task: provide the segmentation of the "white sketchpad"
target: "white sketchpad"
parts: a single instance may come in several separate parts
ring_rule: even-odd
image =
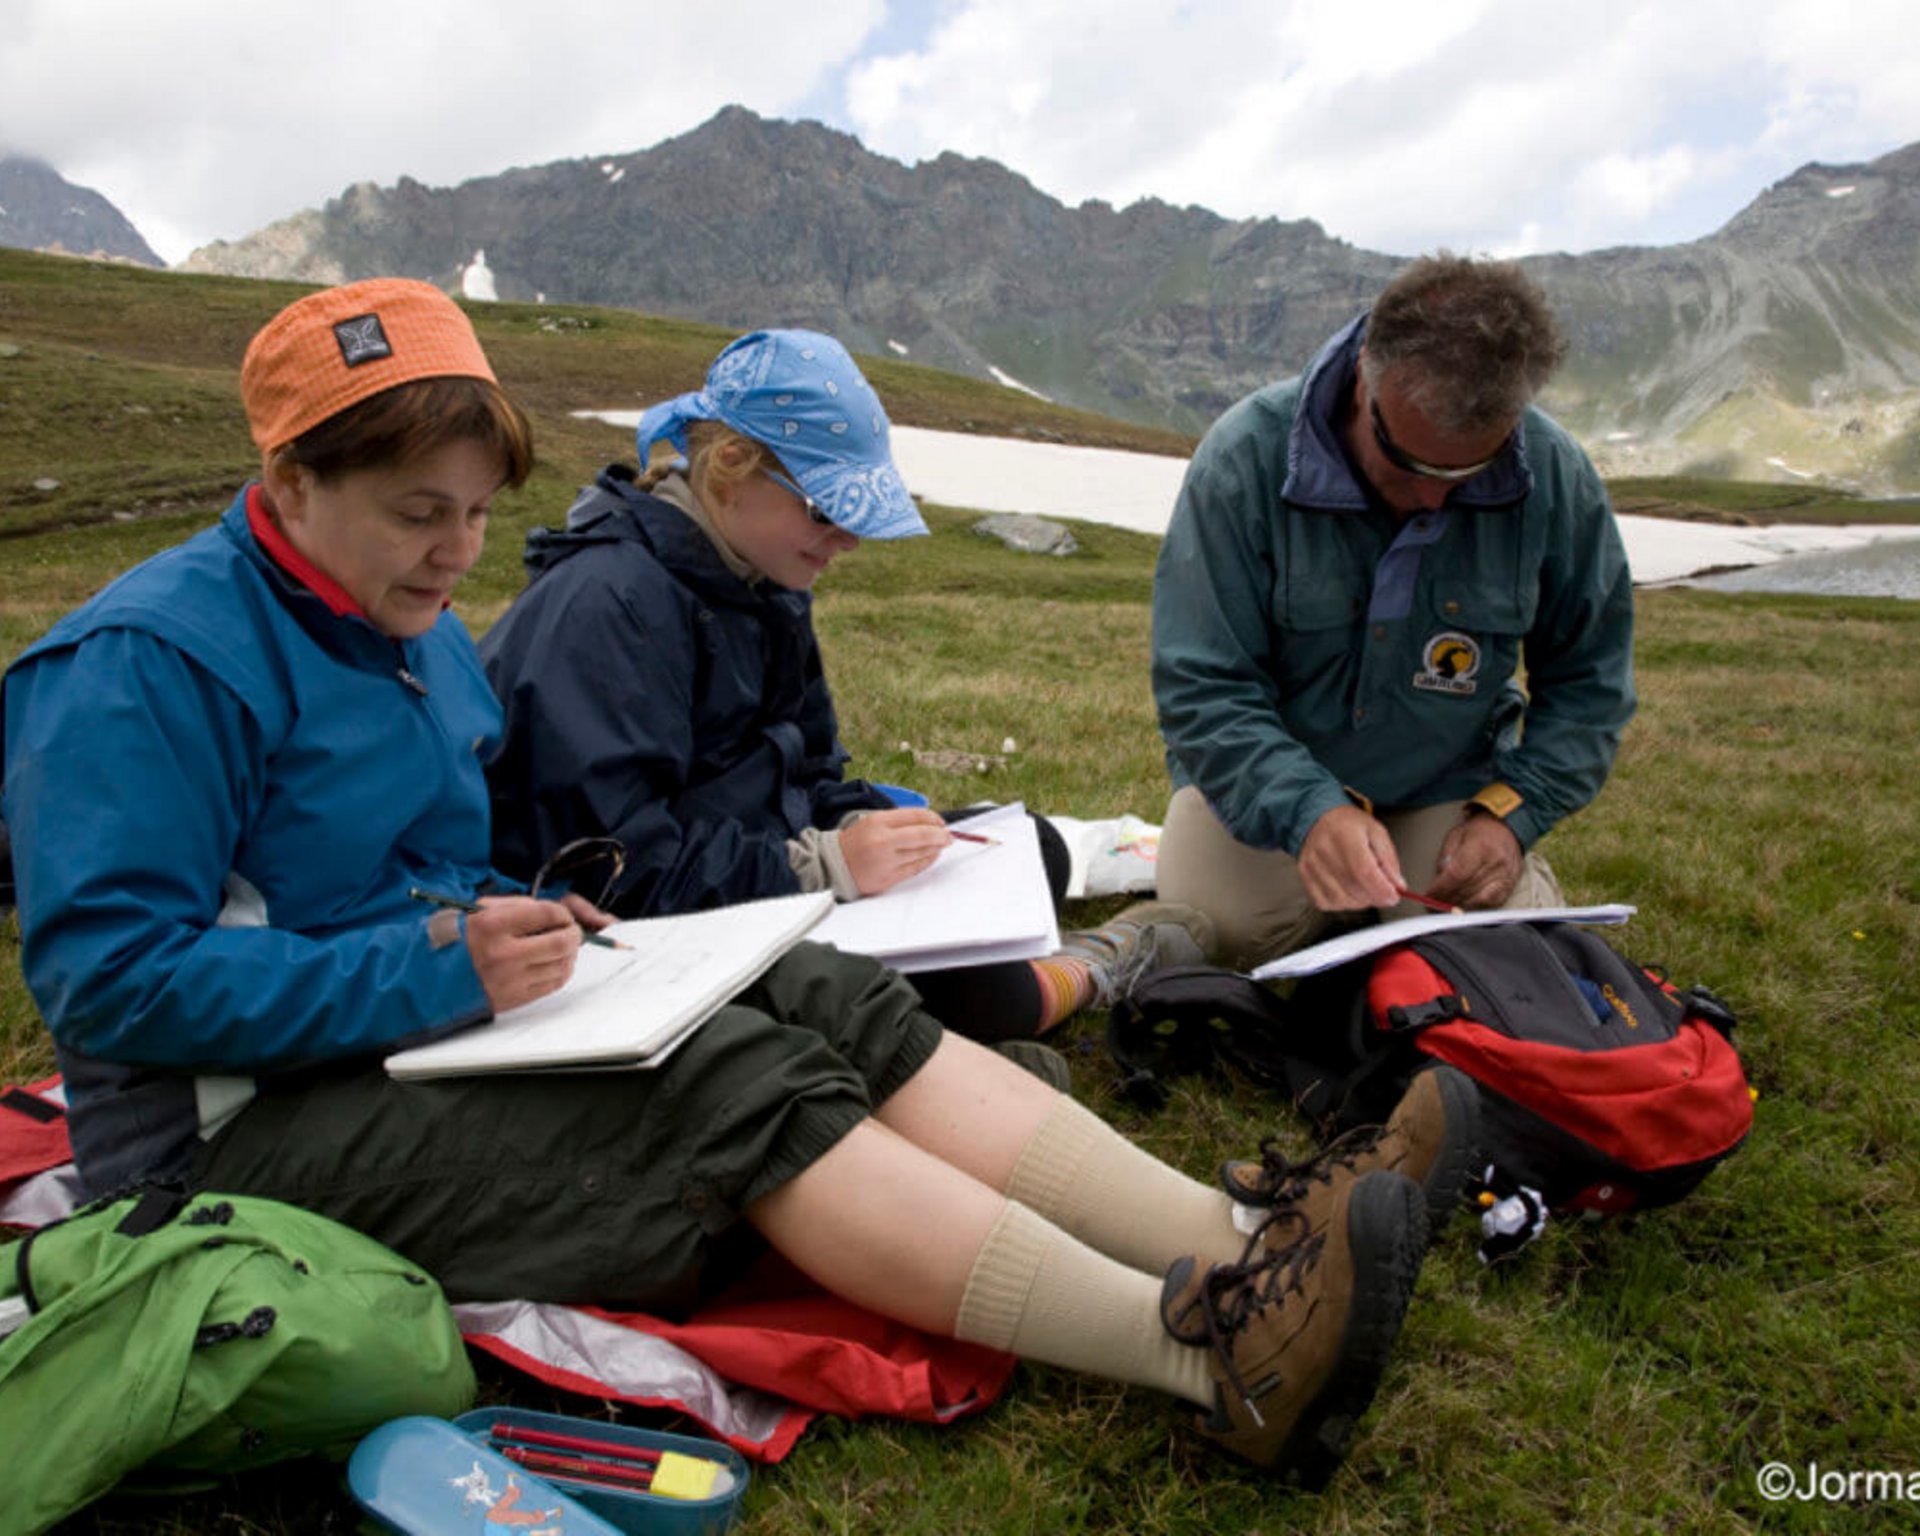
[[[838,906],[808,937],[846,951],[869,955],[904,973],[1043,957],[1059,949],[1059,934],[1034,824],[1018,801],[953,823],[954,828],[994,838],[993,845],[954,841],[928,869],[878,895]]]
[[[1391,921],[1347,932],[1257,967],[1250,974],[1256,981],[1313,975],[1413,938],[1454,929],[1517,923],[1559,921],[1597,925],[1624,924],[1638,909],[1632,905],[1608,904],[1592,906],[1435,913]]]

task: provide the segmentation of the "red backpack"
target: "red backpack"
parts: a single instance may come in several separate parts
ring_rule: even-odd
[[[1682,992],[1658,974],[1625,959],[1594,934],[1571,924],[1540,922],[1465,928],[1427,935],[1302,981],[1286,1001],[1242,975],[1209,967],[1174,968],[1151,975],[1110,1016],[1109,1043],[1129,1077],[1122,1091],[1151,1099],[1157,1074],[1198,1066],[1216,1056],[1289,1093],[1307,1114],[1330,1129],[1384,1120],[1415,1071],[1432,1059],[1448,1062],[1476,1080],[1481,1092],[1484,1183],[1495,1197],[1541,1208],[1614,1212],[1676,1201],[1743,1143],[1753,1123],[1753,1099],[1731,1039],[1735,1019],[1725,1004],[1703,987]]]

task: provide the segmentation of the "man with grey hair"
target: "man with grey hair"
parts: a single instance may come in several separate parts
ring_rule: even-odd
[[[1558,905],[1560,888],[1533,844],[1602,787],[1633,705],[1631,577],[1602,483],[1570,435],[1529,403],[1564,356],[1565,343],[1542,293],[1515,265],[1439,254],[1410,263],[1365,313],[1329,341],[1303,375],[1246,397],[1211,428],[1190,465],[1158,564],[1153,599],[1153,683],[1174,789],[1159,850],[1159,894],[1211,917],[1220,961],[1248,967],[1311,942],[1344,914],[1413,915],[1408,889],[1463,908]]]

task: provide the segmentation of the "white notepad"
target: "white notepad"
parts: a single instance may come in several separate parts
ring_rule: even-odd
[[[822,920],[833,906],[831,893],[820,892],[763,900],[703,912],[616,923],[602,932],[630,946],[626,951],[582,945],[571,980],[560,991],[504,1013],[487,1024],[387,1057],[385,1067],[395,1079],[413,1079],[507,1071],[635,1068],[655,1066],[725,1002],[748,985]]]
[[[1257,981],[1312,975],[1422,935],[1456,929],[1518,923],[1559,921],[1592,925],[1616,925],[1626,922],[1638,909],[1630,904],[1610,904],[1593,906],[1528,909],[1499,909],[1427,914],[1370,925],[1344,933],[1259,966],[1249,974]]]
[[[930,868],[880,894],[838,906],[809,938],[850,952],[869,955],[904,973],[1042,957],[1059,949],[1059,932],[1034,825],[1021,804],[1014,802],[953,823],[954,828],[994,838],[992,846],[958,840],[948,846]]]

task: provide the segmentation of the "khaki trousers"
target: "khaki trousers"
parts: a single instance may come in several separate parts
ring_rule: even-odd
[[[1235,840],[1197,789],[1189,785],[1174,792],[1166,815],[1157,857],[1157,894],[1163,899],[1195,907],[1212,919],[1217,935],[1215,961],[1245,970],[1315,942],[1335,924],[1360,915],[1323,913],[1311,904],[1301,883],[1295,859],[1282,850],[1254,849]],[[1379,818],[1393,839],[1409,889],[1425,890],[1435,878],[1438,853],[1445,836],[1465,816],[1465,801],[1383,813]],[[1522,909],[1563,905],[1561,888],[1548,863],[1532,851],[1505,908]],[[1425,908],[1405,901],[1379,911],[1386,919],[1419,915]]]

